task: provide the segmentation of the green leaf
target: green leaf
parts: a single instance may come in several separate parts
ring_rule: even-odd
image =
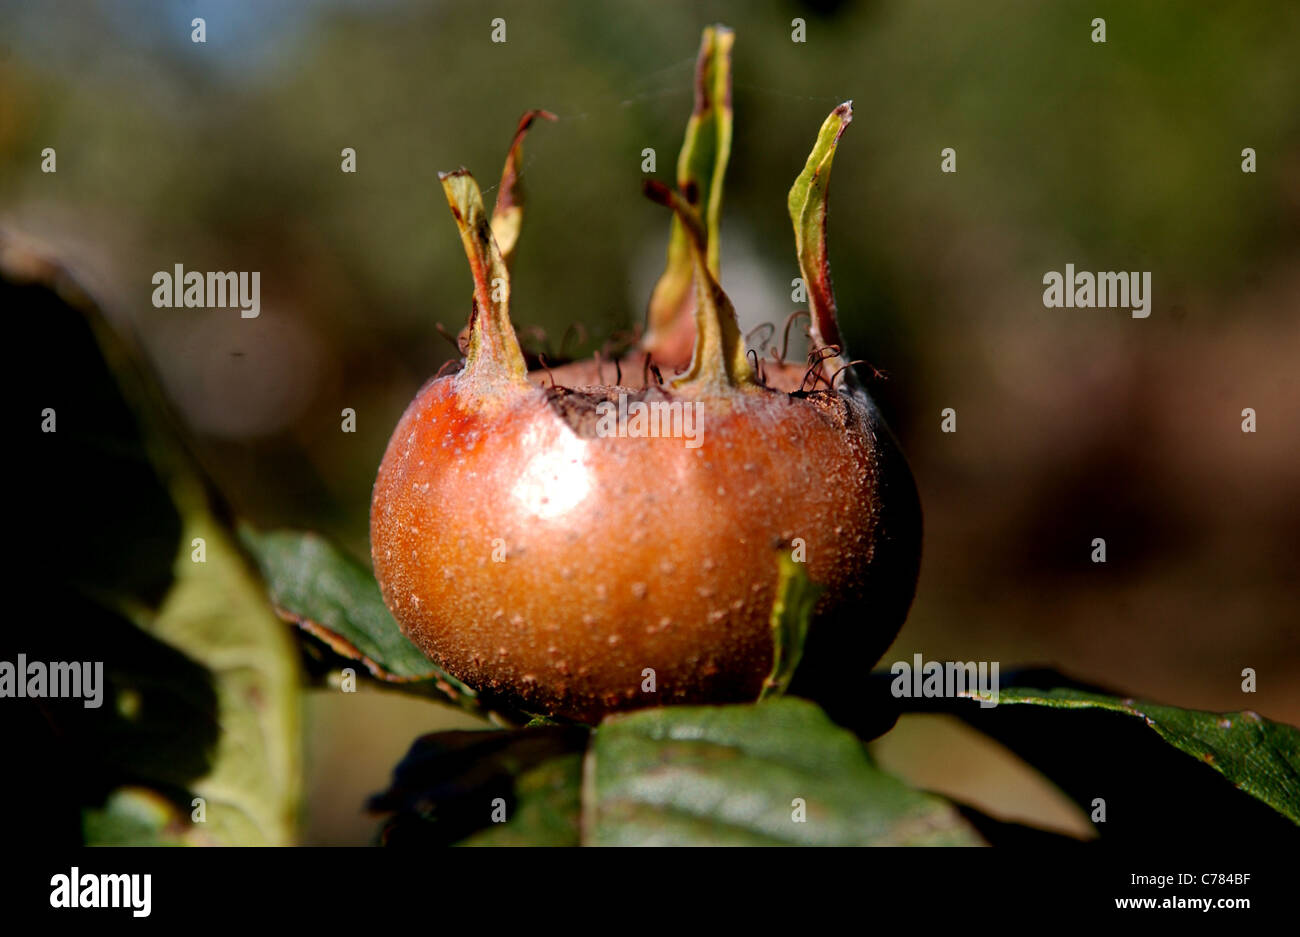
[[[318,533],[293,531],[258,532],[248,525],[241,525],[240,540],[258,564],[277,614],[321,642],[340,658],[360,661],[371,675],[389,688],[446,702],[501,725],[515,725],[527,721],[527,714],[517,712],[499,700],[485,698],[425,656],[402,632],[386,606],[377,583],[368,569]]]
[[[1300,730],[1248,713],[1213,713],[1136,700],[1106,689],[1086,685],[1046,668],[1003,673],[997,706],[980,706],[973,690],[953,697],[917,698],[895,696],[897,675],[874,672],[860,687],[861,734],[864,727],[873,735],[887,729],[901,713],[949,714],[998,741],[1060,787],[1091,818],[1101,798],[1106,803],[1106,821],[1095,824],[1102,839],[1114,842],[1235,842],[1246,828],[1257,841],[1288,841],[1295,836],[1300,795]]]
[[[140,613],[135,620],[142,629],[207,667],[214,674],[220,732],[209,773],[190,784],[190,793],[205,800],[205,821],[190,828],[189,841],[206,844],[289,844],[294,841],[301,781],[299,688],[301,680],[292,643],[266,599],[264,589],[237,546],[233,534],[202,507],[207,498],[195,479],[177,479],[173,484],[183,516],[182,547],[175,564],[175,582],[157,614]],[[193,563],[189,546],[198,538],[206,543],[206,561]]]
[[[19,512],[14,533],[44,559],[28,589],[44,597],[50,628],[37,630],[28,646],[48,660],[102,660],[105,680],[103,707],[87,709],[58,700],[43,709],[48,725],[22,735],[27,763],[55,765],[78,780],[69,792],[65,778],[32,772],[27,800],[49,806],[48,826],[60,824],[54,811],[74,811],[82,838],[91,843],[146,835],[164,813],[169,837],[189,843],[280,844],[293,842],[301,784],[297,654],[225,523],[225,510],[195,463],[161,393],[126,338],[113,329],[96,303],[56,261],[13,235],[0,234],[0,305],[14,313],[18,344],[37,356],[25,391],[57,413],[57,430],[36,436],[27,499],[40,508],[34,517]],[[205,799],[205,823],[190,823],[191,800]],[[86,538],[70,550],[68,537]]]
[[[472,844],[502,843],[576,845],[581,752],[590,733],[585,727],[553,726],[507,731],[452,731],[433,733],[418,738],[395,769],[388,789],[369,800],[370,811],[389,814],[379,838],[384,845],[438,846],[461,842]]]
[[[785,550],[779,552],[779,578],[771,616],[774,647],[773,667],[760,695],[760,700],[782,695],[786,692],[799,664],[815,604],[823,589],[808,578],[803,564],[795,562]]]
[[[259,532],[244,524],[239,531],[242,542],[258,564],[278,615],[321,642],[342,659],[360,661],[372,676],[392,689],[437,699],[498,723],[513,724],[524,720],[524,715],[487,700],[425,656],[402,632],[386,607],[378,585],[370,571],[321,535],[311,532],[285,531]]]
[[[857,737],[833,724],[815,704],[787,697],[750,705],[663,708],[607,719],[595,732],[584,771],[583,828],[587,843],[599,845],[758,845],[979,844],[982,840],[952,806],[940,798],[914,790],[874,767]],[[805,804],[806,822],[793,821],[799,799]]]
[[[825,360],[821,367],[829,375],[847,364],[838,326],[836,302],[831,278],[827,240],[827,222],[830,172],[838,142],[852,119],[852,102],[845,102],[837,107],[825,120],[803,170],[796,179],[788,195],[788,210],[794,229],[798,262],[808,294],[810,309],[810,326],[814,352],[823,347],[837,346],[840,353]],[[853,381],[851,369],[846,372],[846,381]]]
[[[1000,692],[998,706],[1034,706],[1072,710],[1102,710],[1122,714],[1143,723],[1168,744],[1217,771],[1241,791],[1251,795],[1300,825],[1300,729],[1264,718],[1251,711],[1213,713],[1121,698],[1064,687],[1046,691],[1016,686]]]
[[[259,532],[244,524],[239,537],[259,565],[273,603],[280,615],[326,643],[333,651],[346,658],[361,661],[376,679],[393,682],[433,680],[446,685],[443,691],[452,701],[475,693],[445,673],[404,636],[386,606],[372,573],[318,533],[290,531]]]

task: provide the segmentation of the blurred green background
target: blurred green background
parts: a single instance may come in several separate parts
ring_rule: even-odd
[[[856,120],[839,148],[831,200],[831,256],[849,350],[889,374],[871,385],[911,458],[927,516],[924,564],[914,612],[888,656],[1052,663],[1083,679],[1183,706],[1258,712],[1300,724],[1300,6],[1294,3],[867,2],[631,3],[176,2],[0,4],[0,224],[44,239],[137,336],[197,440],[200,457],[240,513],[260,525],[322,528],[365,557],[369,490],[389,433],[414,390],[454,352],[434,323],[456,333],[466,320],[470,276],[435,173],[463,165],[494,186],[518,115],[545,106],[562,119],[536,127],[526,148],[527,220],[514,271],[514,319],[532,346],[555,349],[570,322],[585,325],[591,348],[640,322],[666,246],[667,216],[640,195],[642,148],[656,149],[659,178],[671,179],[687,113],[699,28],[717,20],[735,28],[735,138],[724,203],[721,274],[746,327],[787,317],[796,265],[784,198],[826,112],[852,97]],[[427,704],[378,694],[315,695],[310,707],[308,841],[364,842],[375,826],[359,809],[417,732],[466,723]],[[974,800],[998,814],[1084,831],[1087,826],[1009,755],[938,718],[911,717],[875,749],[881,760],[922,784]],[[1121,310],[1044,309],[1041,276],[1068,263],[1082,269],[1152,271],[1153,313],[1142,321]],[[151,307],[152,274],[180,263],[190,270],[260,270],[263,314]],[[1260,672],[1256,696],[1240,693],[1242,667]],[[1092,537],[1107,538],[1108,564],[1090,563]],[[942,408],[958,410],[958,433],[940,433]],[[956,148],[958,173],[939,172],[942,148]],[[358,172],[340,172],[341,148],[356,148]],[[42,148],[56,148],[58,173],[40,172]],[[357,410],[357,433],[340,432],[341,408]],[[1257,150],[1258,172],[1241,173],[1241,148]],[[1257,410],[1259,432],[1241,433],[1242,408]],[[206,18],[207,43],[190,42],[194,16]],[[490,42],[492,18],[507,20],[507,42]],[[1107,43],[1091,42],[1092,18],[1106,18]],[[806,19],[806,43],[791,42],[792,18]]]

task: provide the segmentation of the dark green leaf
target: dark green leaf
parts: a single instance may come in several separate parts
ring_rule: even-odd
[[[1234,841],[1247,829],[1255,839],[1292,839],[1300,822],[1300,730],[1247,712],[1213,713],[1135,700],[1101,688],[1087,686],[1055,672],[1041,669],[1003,674],[998,706],[982,708],[970,693],[961,698],[910,699],[894,697],[890,689],[896,678],[889,674],[874,674],[862,687],[862,712],[897,716],[900,712],[949,713],[1001,742],[1059,786],[1090,818],[1104,800],[1106,820],[1095,825],[1104,840],[1185,842]],[[871,716],[873,727],[885,717]]]
[[[451,680],[403,635],[385,605],[374,577],[367,569],[317,533],[282,531],[261,533],[244,524],[239,536],[258,564],[279,614],[321,639],[342,656],[363,662],[377,678],[393,681],[439,679]]]
[[[245,525],[240,529],[241,540],[258,563],[276,609],[282,617],[325,644],[338,657],[362,662],[372,676],[397,689],[448,701],[469,712],[486,716],[491,714],[477,694],[426,657],[402,632],[386,606],[372,573],[319,534],[293,531],[258,532]]]
[[[505,823],[495,823],[462,841],[461,846],[580,846],[580,831],[582,754],[570,754],[553,759],[520,774],[514,785],[514,804]]]
[[[606,719],[593,736],[584,778],[583,827],[587,842],[598,845],[703,844],[757,845],[978,844],[982,840],[952,806],[940,798],[914,790],[872,765],[857,737],[833,724],[815,704],[787,697],[750,705],[658,709]],[[806,822],[794,822],[800,799],[805,806]]]
[[[369,810],[391,814],[380,836],[384,845],[429,846],[456,843],[483,830],[482,841],[552,842],[557,838],[576,844],[578,771],[567,758],[578,759],[590,731],[581,727],[541,727],[508,731],[450,731],[429,734],[418,739],[395,769],[389,789],[371,798]],[[563,760],[568,767],[552,763]]]
[[[1254,712],[1213,713],[1113,697],[1065,687],[1044,691],[1017,686],[1001,692],[998,706],[1029,705],[1072,710],[1106,710],[1141,721],[1165,742],[1219,772],[1239,789],[1263,802],[1300,825],[1300,729],[1263,718]]]

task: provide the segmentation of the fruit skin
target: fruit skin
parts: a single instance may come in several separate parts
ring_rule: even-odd
[[[769,620],[777,577],[776,550],[804,538],[810,579],[825,586],[808,647],[830,652],[824,666],[808,653],[802,671],[867,670],[893,639],[914,591],[920,532],[919,505],[897,447],[865,394],[819,392],[801,396],[761,388],[737,395],[651,388],[644,399],[695,401],[702,406],[703,446],[688,449],[681,438],[596,437],[594,403],[617,396],[619,388],[528,390],[485,412],[466,389],[462,374],[435,379],[421,390],[396,427],[379,471],[371,511],[372,555],[385,599],[406,635],[459,679],[517,702],[525,710],[592,723],[611,710],[675,703],[748,701],[757,697],[771,669],[773,646]],[[654,669],[657,693],[641,692],[646,668]],[[887,506],[880,493],[897,489]]]

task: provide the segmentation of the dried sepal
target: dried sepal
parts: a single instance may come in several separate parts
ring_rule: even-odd
[[[827,208],[831,167],[837,144],[852,118],[852,101],[839,105],[825,120],[803,170],[796,179],[788,195],[788,209],[794,229],[798,262],[809,298],[812,353],[825,355],[817,365],[826,379],[849,363],[839,332],[836,303],[832,284],[827,247]],[[850,367],[845,371],[844,383],[852,387],[857,381]],[[834,347],[838,353],[830,354],[822,350]]]
[[[734,41],[734,31],[719,25],[704,29],[696,67],[695,100],[677,163],[677,189],[704,221],[707,266],[715,280],[719,275],[719,233],[724,177],[731,149],[733,118],[731,87],[731,54]],[[666,267],[651,296],[645,348],[666,361],[687,356],[692,330],[694,264],[689,236],[679,217],[672,219]]]
[[[547,110],[535,109],[527,112],[521,117],[505,162],[491,220],[491,227],[504,263],[509,268],[519,238],[523,217],[524,193],[521,181],[522,157],[522,144],[529,129],[535,120],[540,119],[551,121],[557,120],[556,116]]]
[[[480,190],[472,175],[464,168],[452,172],[438,174],[458,227],[474,281],[473,308],[471,313],[465,368],[458,374],[457,380],[472,383],[478,393],[488,397],[515,385],[528,387],[526,363],[509,317],[510,280],[509,274],[486,214]]]
[[[707,387],[718,390],[729,388],[755,388],[759,386],[748,357],[733,305],[707,266],[705,229],[696,211],[679,193],[654,180],[645,180],[644,193],[655,202],[671,208],[682,226],[693,261],[695,342],[691,364],[685,375],[673,382],[674,387]]]
[[[760,700],[783,695],[788,688],[801,660],[807,635],[818,599],[825,589],[809,579],[803,564],[794,560],[785,549],[778,552],[778,579],[770,619],[773,644],[773,669],[764,684]]]

